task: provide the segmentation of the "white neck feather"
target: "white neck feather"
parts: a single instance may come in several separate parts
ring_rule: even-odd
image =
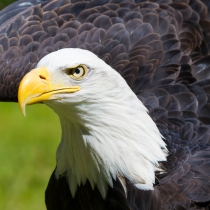
[[[70,104],[57,104],[56,100],[46,104],[53,108],[58,114],[60,118],[62,130],[62,139],[57,151],[57,175],[60,176],[65,173],[68,179],[70,190],[74,197],[78,185],[83,184],[88,180],[93,188],[97,186],[103,198],[106,197],[108,186],[113,186],[112,179],[115,179],[118,174],[127,178],[138,188],[147,190],[152,189],[155,181],[155,171],[160,170],[158,162],[166,160],[166,153],[167,149],[155,124],[149,116],[146,109],[129,87],[125,86],[112,96],[100,98],[96,100],[90,99],[69,105]]]

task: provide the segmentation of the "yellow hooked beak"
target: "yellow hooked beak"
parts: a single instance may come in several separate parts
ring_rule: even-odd
[[[44,67],[40,67],[40,68],[35,69],[26,74],[20,83],[18,91],[18,101],[21,109],[24,115],[25,115],[25,106],[29,104],[32,104],[40,102],[47,100],[49,100],[52,95],[59,93],[71,93],[76,92],[80,90],[80,86],[70,86],[70,87],[62,85],[54,85],[50,83],[50,75],[48,70]]]

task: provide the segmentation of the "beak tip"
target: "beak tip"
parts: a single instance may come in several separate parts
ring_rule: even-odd
[[[25,104],[21,104],[23,105],[20,105],[20,108],[24,116],[26,117]]]
[[[25,118],[26,116],[26,112],[24,110],[23,114]]]
[[[25,110],[26,109],[22,110],[22,112],[24,116],[25,117],[26,117],[26,113]]]

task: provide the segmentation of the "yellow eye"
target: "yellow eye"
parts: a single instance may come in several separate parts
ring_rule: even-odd
[[[74,79],[81,79],[85,76],[86,72],[86,71],[85,67],[81,66],[77,66],[79,67],[73,68],[68,70],[68,75],[69,75]]]

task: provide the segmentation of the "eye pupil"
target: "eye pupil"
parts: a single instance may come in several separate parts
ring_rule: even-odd
[[[77,68],[75,71],[76,74],[79,74],[80,72],[81,71]]]

